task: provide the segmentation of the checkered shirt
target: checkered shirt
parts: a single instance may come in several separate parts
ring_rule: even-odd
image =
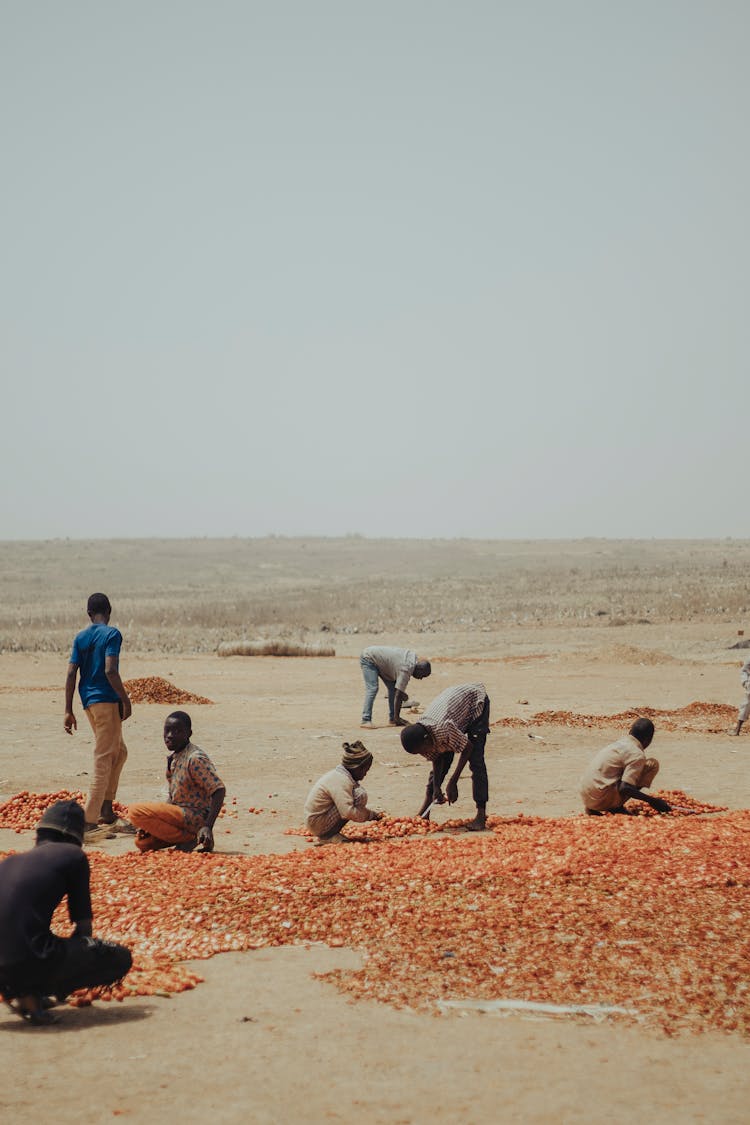
[[[462,753],[470,743],[465,732],[481,715],[488,696],[485,686],[480,683],[470,683],[447,688],[433,700],[418,720],[432,735],[432,745],[420,753],[431,762],[442,753]]]

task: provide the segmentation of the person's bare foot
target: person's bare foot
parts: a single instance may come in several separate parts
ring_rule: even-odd
[[[105,800],[102,804],[100,815],[98,821],[99,825],[110,825],[116,822],[117,818],[117,815],[114,810],[112,802]]]
[[[113,838],[114,836],[109,825],[105,824],[86,824],[84,830],[84,836],[83,840],[84,844],[98,842],[105,839]]]
[[[466,830],[469,831],[477,832],[486,830],[486,815],[478,813],[474,820],[466,825]]]

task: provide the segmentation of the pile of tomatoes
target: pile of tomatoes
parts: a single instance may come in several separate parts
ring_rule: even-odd
[[[164,852],[113,856],[90,851],[95,935],[127,944],[133,952],[134,968],[118,987],[78,994],[72,1002],[181,991],[198,985],[201,976],[185,963],[223,952],[314,942],[357,948],[363,954],[362,968],[328,975],[347,994],[433,1012],[438,999],[515,999],[567,1004],[607,1004],[632,1009],[632,1018],[673,1032],[714,1028],[750,1034],[750,942],[745,924],[750,906],[750,811],[695,815],[715,808],[674,790],[660,794],[676,806],[675,815],[648,817],[489,817],[491,832],[478,836],[436,834],[447,826],[405,817],[355,826],[371,836],[368,844],[305,849],[284,855],[246,856]],[[0,808],[0,822],[32,827],[51,800],[82,795],[66,791],[55,794],[20,794]],[[59,933],[68,932],[64,903],[53,922]]]
[[[85,806],[86,798],[82,791],[61,790],[54,793],[37,794],[24,790],[0,805],[0,828],[14,830],[18,833],[27,830],[36,828],[43,813],[48,806],[59,800],[75,800]],[[125,818],[127,811],[125,806],[115,800],[113,807],[118,817]]]
[[[439,998],[507,998],[561,1003],[614,1004],[634,1010],[633,1018],[674,1031],[714,1029],[750,1033],[750,942],[746,928],[750,896],[750,811],[706,817],[510,818],[485,835],[380,840],[367,844],[303,850],[284,855],[239,856],[162,853],[112,855],[90,852],[96,934],[132,947],[135,967],[113,994],[116,998],[192,988],[201,978],[184,963],[226,951],[315,942],[356,948],[364,955],[362,968],[330,974],[338,987],[351,995],[431,1011]],[[56,923],[63,932],[66,914],[61,910]]]
[[[178,688],[162,677],[153,676],[130,679],[123,683],[132,703],[183,704],[191,704],[200,705],[213,703],[210,699]]]
[[[706,733],[723,733],[736,721],[737,707],[696,701],[682,708],[673,710],[660,710],[645,706],[639,709],[631,709],[610,715],[581,714],[563,710],[545,711],[534,714],[531,718],[505,717],[493,722],[492,726],[519,728],[535,725],[551,725],[574,728],[606,729],[631,725],[639,717],[650,718],[660,731],[688,731]]]

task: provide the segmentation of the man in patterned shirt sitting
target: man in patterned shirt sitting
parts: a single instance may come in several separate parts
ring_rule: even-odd
[[[441,787],[453,762],[455,754],[459,755],[458,762],[446,787],[447,800],[451,805],[458,800],[458,781],[468,760],[472,775],[472,789],[477,811],[475,818],[467,827],[469,831],[483,831],[486,826],[486,807],[488,799],[488,779],[484,755],[486,739],[489,729],[490,700],[482,683],[470,683],[445,689],[427,708],[418,722],[404,727],[401,733],[402,746],[409,754],[420,754],[431,762],[432,766],[427,785],[424,802],[417,815],[429,818],[431,805],[446,803]]]
[[[129,819],[137,830],[135,842],[137,848],[142,852],[173,846],[182,851],[191,851],[197,846],[207,853],[214,848],[213,827],[224,802],[226,790],[207,754],[191,742],[192,728],[189,714],[177,710],[168,716],[164,725],[164,742],[168,750],[166,777],[169,793],[168,802],[147,802],[131,805],[128,811]]]

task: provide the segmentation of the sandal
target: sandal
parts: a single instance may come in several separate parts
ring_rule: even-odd
[[[466,830],[470,832],[482,832],[487,830],[486,819],[476,818],[465,825]]]
[[[6,1005],[17,1015],[34,1026],[48,1026],[58,1022],[58,1017],[48,1010],[54,1006],[55,1001],[48,997],[35,996],[30,998],[34,1001],[34,1008],[22,1004],[21,999],[5,1000]]]

